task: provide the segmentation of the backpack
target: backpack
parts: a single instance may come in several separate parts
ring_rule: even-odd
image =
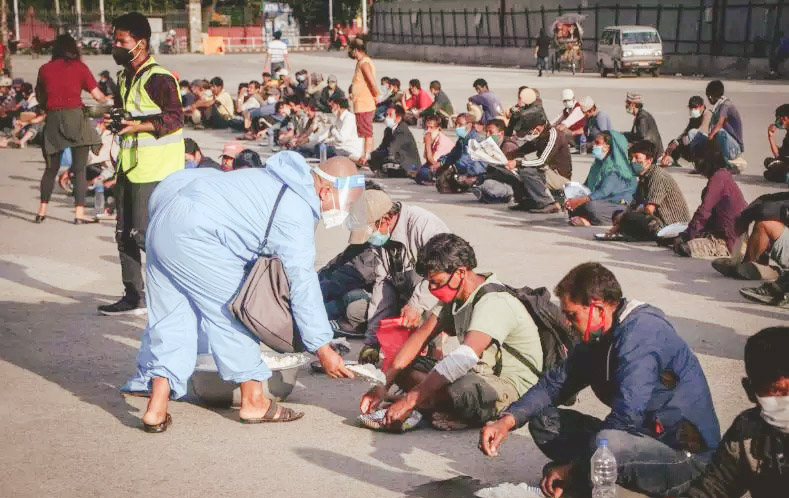
[[[568,326],[558,306],[551,302],[551,292],[545,287],[534,289],[527,286],[516,288],[499,284],[487,283],[477,290],[472,306],[476,304],[484,295],[493,292],[507,292],[519,300],[527,310],[537,326],[543,352],[543,368],[540,372],[531,362],[508,344],[496,345],[506,350],[530,369],[539,377],[545,372],[558,365],[566,359],[575,346],[576,341]],[[500,360],[497,364],[500,373]]]

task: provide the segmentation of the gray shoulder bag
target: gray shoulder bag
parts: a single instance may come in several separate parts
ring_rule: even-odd
[[[279,192],[271,213],[263,240],[259,246],[258,257],[248,271],[244,282],[239,291],[228,305],[230,312],[236,318],[265,345],[278,352],[287,353],[304,350],[291,313],[289,282],[282,263],[278,256],[264,254],[277,209],[284,194],[288,187],[284,184]]]

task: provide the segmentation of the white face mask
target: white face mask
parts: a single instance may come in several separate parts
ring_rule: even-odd
[[[762,397],[756,396],[761,408],[761,416],[763,420],[781,432],[789,435],[789,396],[778,396]]]
[[[395,119],[391,116],[387,116],[384,121],[385,124],[388,128],[393,129],[396,127]]]
[[[690,117],[693,118],[697,118],[701,117],[702,113],[703,112],[699,109],[695,108],[690,110]]]
[[[269,96],[267,99],[267,103],[271,104],[275,104],[277,101],[276,97],[272,96]]]
[[[567,100],[569,101],[564,101],[564,104],[565,108],[570,109],[572,109],[575,105],[575,101],[571,100]]]
[[[349,212],[339,209],[336,202],[334,191],[332,191],[332,202],[333,206],[330,210],[321,211],[321,216],[324,227],[328,229],[337,227],[342,225],[349,216]]]

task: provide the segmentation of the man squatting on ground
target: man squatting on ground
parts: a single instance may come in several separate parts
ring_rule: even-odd
[[[362,399],[360,409],[365,415],[376,409],[387,396],[388,388],[395,384],[408,392],[387,409],[384,426],[403,423],[414,410],[432,411],[432,423],[436,428],[450,430],[472,425],[479,426],[492,418],[536,383],[543,366],[543,353],[537,326],[524,305],[506,290],[494,274],[484,274],[474,271],[477,265],[475,253],[469,243],[455,234],[437,234],[419,251],[418,270],[427,280],[431,294],[439,301],[428,320],[410,335],[386,372],[387,384],[372,389]],[[461,346],[439,361],[418,354],[443,331],[456,336]]]
[[[528,424],[536,446],[553,461],[545,467],[542,489],[550,497],[558,489],[588,493],[591,458],[599,438],[607,438],[618,463],[617,484],[648,495],[672,495],[686,490],[694,478],[701,474],[720,441],[720,430],[705,375],[695,355],[660,310],[650,305],[624,298],[619,283],[610,271],[598,263],[585,263],[571,270],[557,285],[554,293],[560,300],[563,313],[583,339],[563,363],[545,373],[536,385],[480,431],[480,448],[487,456],[496,456],[502,443],[513,429]],[[588,386],[611,410],[604,421],[572,410],[557,408],[568,398]]]

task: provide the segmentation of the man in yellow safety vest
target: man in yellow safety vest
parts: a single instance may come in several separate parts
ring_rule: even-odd
[[[137,315],[146,313],[141,254],[145,249],[148,203],[155,186],[170,174],[184,168],[183,116],[178,81],[170,72],[158,65],[149,52],[151,29],[147,17],[135,11],[120,16],[114,20],[113,60],[124,68],[118,75],[119,94],[114,96],[114,102],[121,107],[125,115],[118,132],[121,150],[119,156],[118,175],[116,191],[117,219],[116,235],[125,290],[123,297],[116,303],[97,307],[100,313],[107,315],[133,314]]]

